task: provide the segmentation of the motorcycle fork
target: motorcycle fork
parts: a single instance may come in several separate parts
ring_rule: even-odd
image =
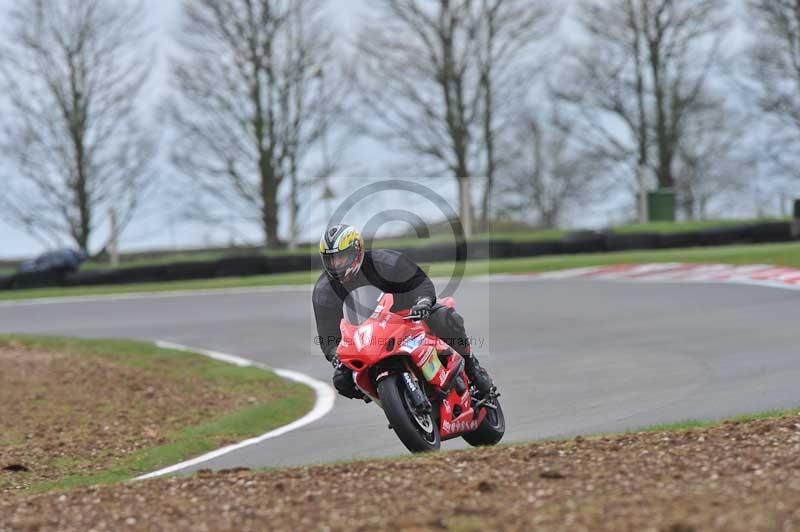
[[[432,406],[426,394],[424,386],[419,379],[415,370],[416,366],[412,367],[408,359],[404,359],[403,364],[406,371],[403,374],[404,382],[414,404],[414,408],[421,409],[427,412],[431,412]]]

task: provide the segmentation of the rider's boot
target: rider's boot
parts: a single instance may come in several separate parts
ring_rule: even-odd
[[[469,356],[465,356],[465,370],[470,380],[482,395],[488,394],[493,389],[493,382],[488,373],[481,365],[474,354],[470,354]]]

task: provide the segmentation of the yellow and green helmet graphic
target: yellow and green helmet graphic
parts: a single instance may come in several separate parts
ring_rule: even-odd
[[[327,229],[320,240],[320,252],[325,269],[331,275],[345,282],[355,276],[360,269],[364,256],[364,242],[360,233],[355,227],[344,224],[340,224]]]
[[[320,240],[320,254],[330,254],[345,251],[355,244],[360,244],[363,248],[363,240],[358,230],[352,226],[344,224],[340,224],[327,229]]]

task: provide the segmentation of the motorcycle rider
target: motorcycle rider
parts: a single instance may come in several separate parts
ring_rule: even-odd
[[[393,312],[410,309],[412,314],[425,321],[433,333],[444,341],[465,359],[465,369],[470,380],[478,388],[480,395],[491,392],[493,384],[488,374],[480,365],[471,348],[462,317],[455,310],[437,304],[434,284],[420,267],[400,252],[384,249],[367,251],[361,233],[353,226],[341,224],[327,228],[320,241],[320,253],[324,270],[315,285],[312,297],[319,343],[325,357],[334,367],[333,384],[340,394],[349,398],[364,398],[363,394],[355,384],[352,371],[341,364],[335,352],[341,339],[340,323],[343,318],[343,303],[350,292],[362,286],[371,285],[386,293],[394,294]]]

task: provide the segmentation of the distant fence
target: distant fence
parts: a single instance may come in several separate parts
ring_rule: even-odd
[[[467,257],[472,260],[532,257],[536,256],[677,248],[755,243],[784,242],[798,239],[790,222],[770,222],[735,226],[724,226],[705,230],[664,234],[656,233],[623,233],[584,231],[569,234],[558,240],[526,241],[518,242],[503,240],[468,242]],[[132,284],[250,276],[320,270],[321,266],[317,255],[303,255],[268,256],[262,255],[233,256],[211,261],[189,261],[147,266],[101,270],[85,270],[74,273],[58,272],[16,275],[0,278],[0,289],[21,289],[60,286],[87,286]],[[416,261],[425,263],[454,261],[456,254],[456,243],[448,243],[408,248],[397,248]]]

